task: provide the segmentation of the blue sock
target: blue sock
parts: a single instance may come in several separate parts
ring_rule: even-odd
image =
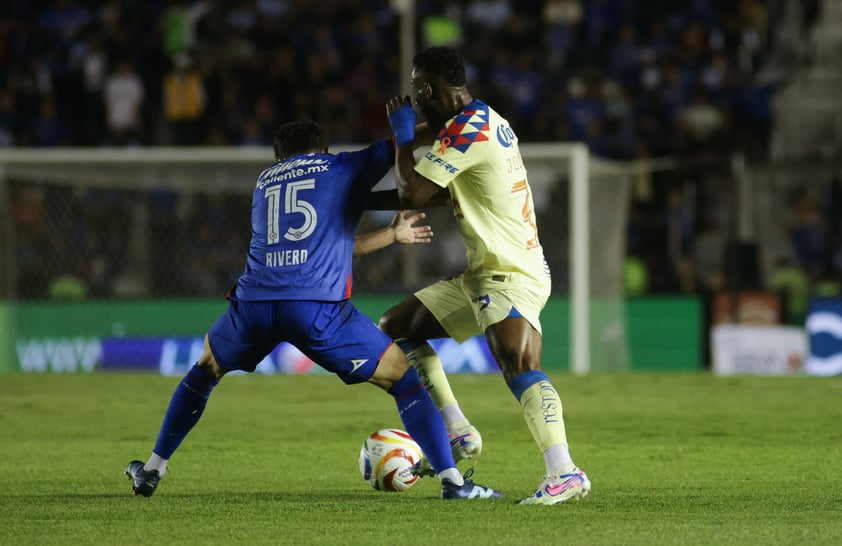
[[[400,416],[406,430],[419,445],[437,474],[448,468],[457,467],[453,457],[444,421],[426,389],[424,387],[416,370],[411,366],[402,377],[388,392],[395,398]]]
[[[519,402],[524,391],[532,385],[541,381],[549,381],[549,379],[544,372],[537,370],[531,370],[514,377],[510,385],[510,390]]]
[[[213,380],[209,374],[198,365],[194,365],[183,378],[173,394],[153,451],[164,459],[169,459],[189,432],[199,420],[203,412],[213,387],[218,384],[218,380]]]

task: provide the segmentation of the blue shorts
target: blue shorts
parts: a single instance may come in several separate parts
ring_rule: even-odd
[[[217,319],[208,332],[210,348],[219,366],[227,371],[238,370],[253,372],[258,364],[281,342],[289,342],[324,369],[336,374],[347,384],[364,382],[372,376],[381,358],[393,341],[348,300],[336,302],[298,301],[244,301],[231,299],[227,312]]]

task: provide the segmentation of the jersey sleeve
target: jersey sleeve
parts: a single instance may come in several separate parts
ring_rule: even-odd
[[[483,111],[472,109],[465,111],[454,118],[448,124],[439,134],[431,149],[424,154],[415,165],[415,171],[440,186],[447,187],[459,174],[484,161],[488,148],[488,110]]]
[[[366,189],[370,189],[376,185],[387,173],[393,167],[395,160],[395,147],[391,140],[381,140],[361,150],[352,152],[347,152],[343,154],[348,161],[354,164],[355,171],[359,174],[355,182]]]

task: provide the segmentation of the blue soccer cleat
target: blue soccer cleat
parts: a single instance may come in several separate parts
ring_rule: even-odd
[[[126,466],[125,473],[132,482],[132,485],[135,495],[141,495],[145,497],[150,497],[154,492],[158,485],[161,478],[158,470],[154,470],[148,471],[144,470],[144,462],[137,460],[133,460]]]
[[[448,479],[443,479],[441,485],[441,498],[450,500],[455,499],[478,499],[503,498],[503,493],[494,489],[479,485],[470,480],[466,479],[463,485],[458,486]]]

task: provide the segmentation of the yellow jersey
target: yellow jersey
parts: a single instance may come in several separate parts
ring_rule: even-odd
[[[449,190],[453,213],[467,248],[466,280],[472,285],[487,285],[490,281],[503,279],[541,294],[550,294],[550,274],[539,239],[531,190],[518,145],[518,139],[506,120],[480,100],[473,100],[462,111],[445,123],[431,149],[418,160],[414,170],[436,184]]]

